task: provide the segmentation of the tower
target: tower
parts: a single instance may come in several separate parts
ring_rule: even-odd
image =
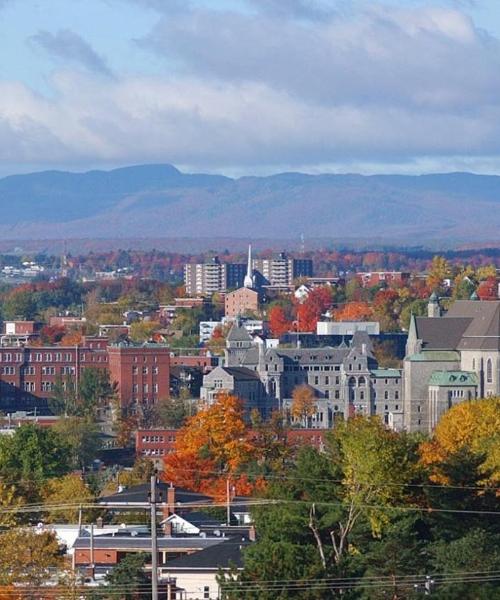
[[[428,317],[432,318],[441,317],[441,309],[439,304],[439,300],[437,295],[434,291],[429,298],[428,307]]]
[[[253,288],[254,284],[252,273],[253,273],[252,261],[251,246],[249,244],[248,255],[247,272],[244,279],[244,287],[247,288]]]

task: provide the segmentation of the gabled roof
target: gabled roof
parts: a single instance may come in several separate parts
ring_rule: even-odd
[[[422,350],[453,350],[457,349],[465,331],[472,321],[471,317],[453,317],[448,315],[443,318],[415,317],[416,337],[422,341]]]
[[[242,326],[237,323],[235,323],[231,328],[226,338],[228,342],[252,342],[252,338],[246,329]]]
[[[469,319],[469,323],[462,336],[460,342],[457,347],[461,350],[473,349],[476,350],[500,350],[500,301],[479,301],[464,300],[460,301],[456,301],[451,307],[444,319],[446,321],[451,318],[465,318]]]
[[[364,348],[364,353],[368,356],[373,357],[373,346],[370,337],[366,331],[356,330],[352,338],[351,343],[351,350],[362,351]]]
[[[226,569],[232,566],[239,568],[243,568],[243,557],[242,550],[250,544],[246,537],[232,537],[221,543],[203,550],[168,561],[166,568],[168,572],[196,570],[211,570]]]

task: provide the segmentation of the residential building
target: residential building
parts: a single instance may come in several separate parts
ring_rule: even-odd
[[[299,258],[289,258],[286,253],[282,252],[277,257],[269,259],[253,259],[253,269],[258,272],[263,280],[264,285],[269,285],[275,287],[287,288],[292,286],[295,279],[302,277],[313,277],[313,263],[311,259]]]
[[[247,270],[246,264],[228,263],[222,263],[216,255],[209,263],[186,264],[184,268],[184,283],[187,296],[209,296],[215,293],[224,292],[231,289],[242,287]]]

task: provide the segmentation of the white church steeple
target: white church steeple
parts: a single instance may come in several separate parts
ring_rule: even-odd
[[[253,277],[252,254],[251,256],[251,245],[249,245],[248,253],[248,257],[247,272],[244,279],[244,287],[247,288],[253,288],[254,284]]]

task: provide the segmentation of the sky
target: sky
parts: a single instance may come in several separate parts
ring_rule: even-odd
[[[224,173],[230,175],[265,174],[288,170],[314,172],[409,173],[468,171],[500,174],[500,0],[0,0],[0,175],[50,169],[81,170],[147,163],[171,163],[184,170]]]

